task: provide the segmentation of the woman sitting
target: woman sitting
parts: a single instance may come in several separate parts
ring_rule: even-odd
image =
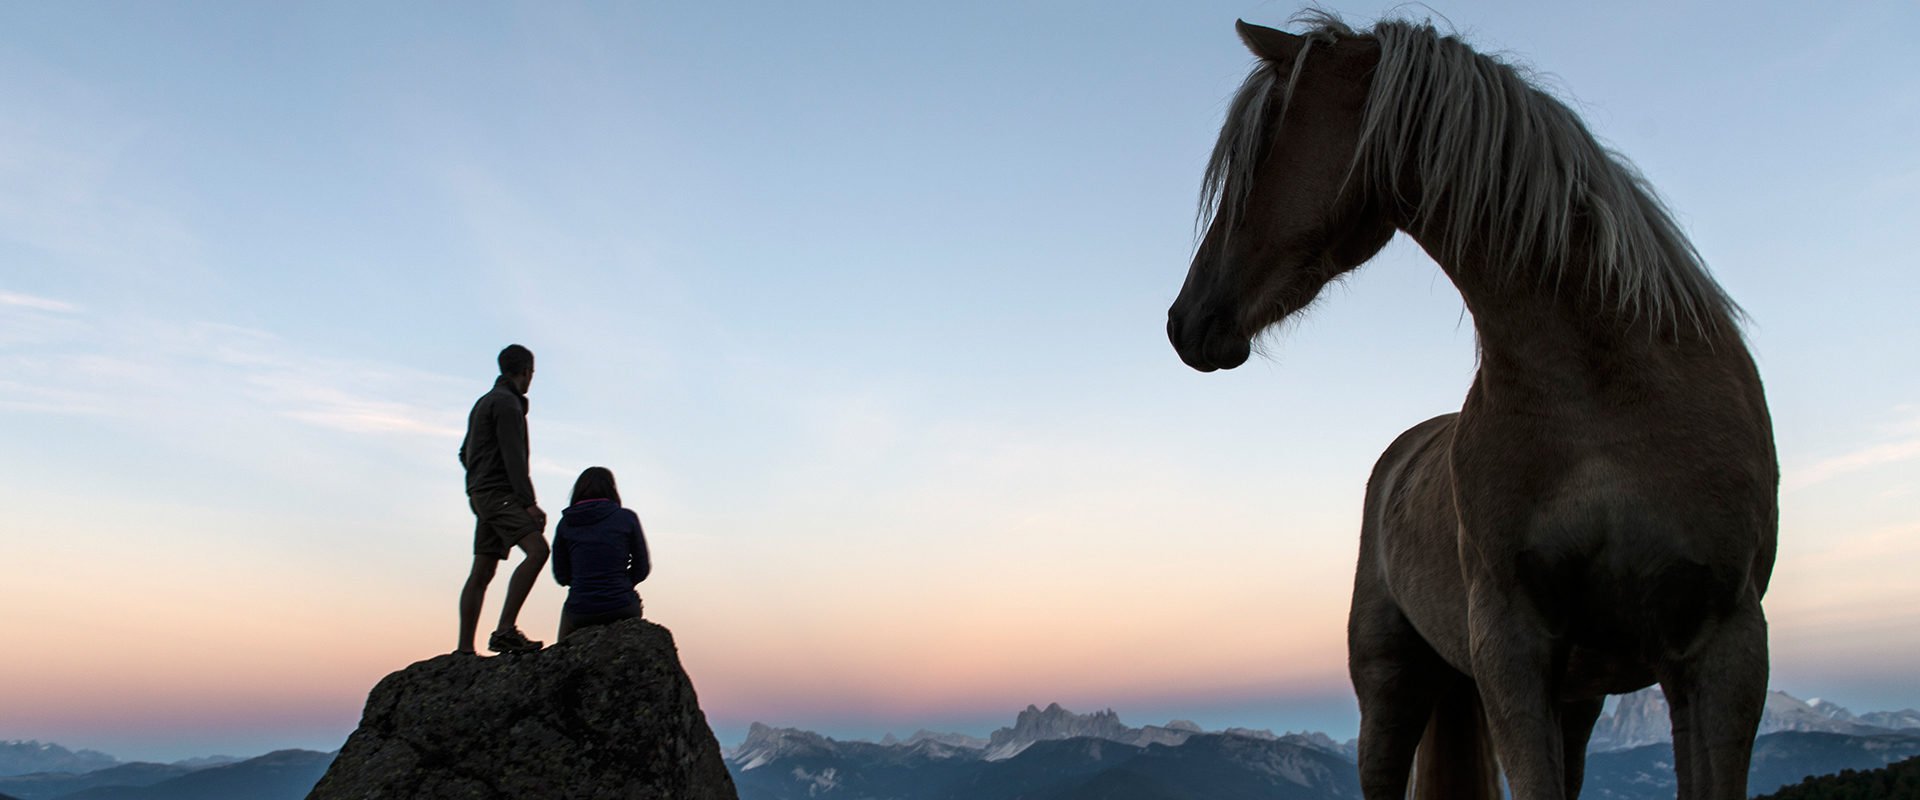
[[[650,558],[638,515],[622,507],[612,472],[598,465],[584,470],[575,483],[569,507],[564,509],[555,531],[552,552],[552,571],[560,584],[571,588],[562,610],[558,636],[562,641],[577,629],[642,616],[642,604],[634,587],[650,574]]]

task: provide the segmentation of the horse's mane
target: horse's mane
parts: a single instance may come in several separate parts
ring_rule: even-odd
[[[1315,46],[1348,37],[1373,37],[1380,46],[1348,185],[1402,203],[1397,177],[1417,174],[1423,191],[1411,225],[1439,241],[1444,256],[1458,257],[1471,242],[1482,246],[1508,280],[1536,270],[1534,280],[1560,286],[1577,245],[1591,249],[1593,269],[1585,278],[1627,314],[1649,314],[1657,322],[1683,323],[1702,333],[1740,314],[1643,177],[1625,159],[1599,144],[1576,114],[1511,67],[1424,23],[1385,19],[1365,33],[1356,32],[1331,13],[1314,9],[1293,18],[1307,25],[1306,42],[1290,69],[1261,59],[1235,96],[1206,169],[1199,214],[1203,225],[1224,212],[1230,224],[1243,208],[1262,147],[1276,134],[1308,56]],[[1576,216],[1590,227],[1580,243],[1572,240]],[[1267,109],[1277,88],[1281,88],[1279,114]],[[1429,215],[1434,208],[1447,208],[1445,216]]]

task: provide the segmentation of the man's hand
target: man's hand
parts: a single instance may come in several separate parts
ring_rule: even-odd
[[[540,522],[543,528],[546,520],[546,514],[537,504],[526,507],[525,512],[532,518]]]

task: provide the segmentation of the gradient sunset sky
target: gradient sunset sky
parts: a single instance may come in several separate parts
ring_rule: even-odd
[[[670,627],[721,741],[734,744],[753,720],[853,737],[934,727],[983,734],[1029,703],[1115,709],[1127,720],[1354,732],[1358,717],[1344,676],[1344,622],[1364,480],[1379,451],[1405,427],[1459,406],[1474,367],[1472,326],[1452,285],[1404,238],[1233,373],[1201,375],[1182,365],[1165,339],[1164,318],[1191,255],[1199,176],[1229,97],[1251,65],[1232,20],[1283,24],[1295,5],[1252,2],[281,4],[89,2],[0,4],[0,546],[0,739],[39,739],[146,760],[340,746],[379,677],[451,648],[473,527],[455,455],[468,407],[491,383],[497,349],[520,341],[539,356],[529,418],[542,503],[556,512],[580,468],[608,465],[648,528],[656,569],[642,589],[649,618]],[[1473,43],[1524,61],[1652,179],[1751,322],[1747,330],[1772,402],[1783,472],[1780,557],[1769,598],[1776,688],[1865,710],[1920,706],[1920,254],[1920,4],[1797,4],[1432,2]],[[563,589],[543,580],[521,619],[530,636],[551,640]],[[1362,25],[1398,3],[1333,3]]]

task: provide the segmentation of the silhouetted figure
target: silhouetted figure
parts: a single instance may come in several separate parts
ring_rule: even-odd
[[[558,637],[563,640],[576,629],[642,616],[642,603],[634,587],[650,574],[650,559],[642,527],[636,513],[622,507],[612,472],[598,466],[585,469],[576,481],[570,502],[555,530],[552,570],[557,582],[571,588],[562,610]]]
[[[534,374],[534,355],[525,347],[513,343],[498,355],[500,374],[492,389],[477,401],[470,414],[467,433],[460,451],[471,509],[476,517],[473,566],[460,596],[460,624],[458,652],[472,653],[483,598],[500,561],[505,560],[514,546],[520,547],[526,556],[510,577],[498,627],[489,639],[489,649],[500,653],[538,651],[542,643],[527,639],[516,627],[517,616],[550,552],[543,534],[547,515],[538,507],[530,476],[526,394]]]

